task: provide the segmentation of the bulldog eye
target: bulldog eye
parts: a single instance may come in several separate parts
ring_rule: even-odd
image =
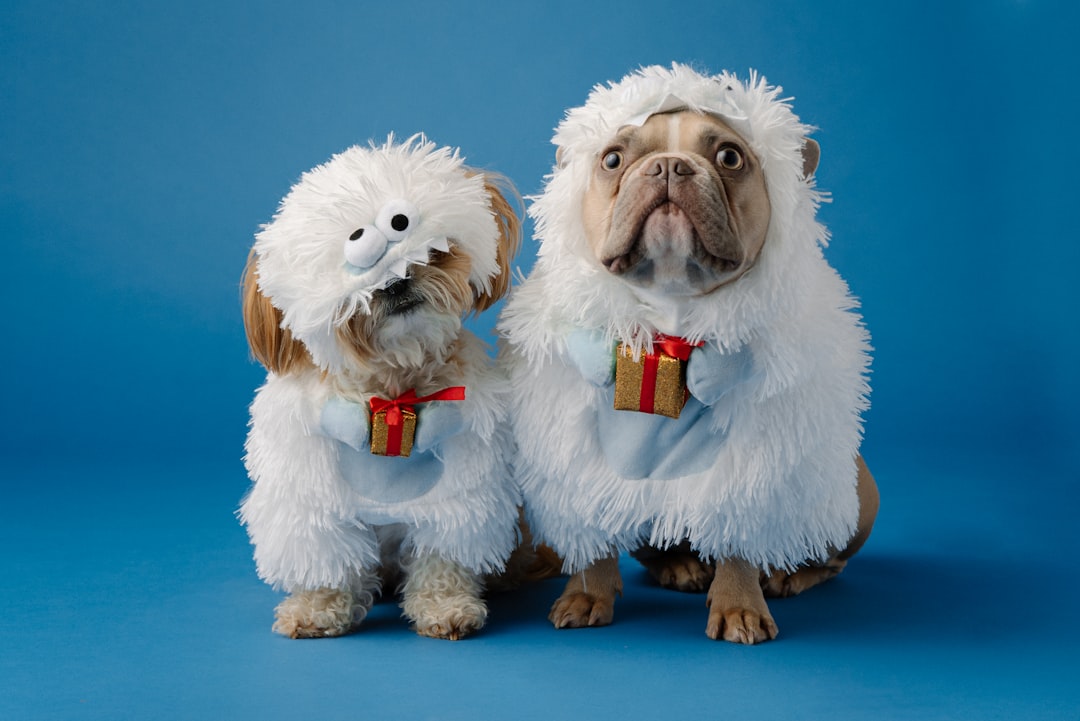
[[[723,168],[727,170],[738,170],[742,168],[745,162],[743,156],[737,149],[731,146],[725,146],[718,151],[716,158],[716,162]]]
[[[419,214],[415,205],[405,199],[395,199],[387,202],[379,211],[374,224],[383,234],[389,242],[399,242],[405,238],[419,221]]]
[[[617,151],[610,151],[602,157],[602,166],[607,170],[616,170],[621,166],[623,159],[622,154]]]

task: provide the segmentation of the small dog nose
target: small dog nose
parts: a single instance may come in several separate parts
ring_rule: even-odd
[[[658,156],[643,166],[641,173],[646,176],[671,182],[676,182],[688,176],[696,175],[696,170],[685,158],[678,156]]]

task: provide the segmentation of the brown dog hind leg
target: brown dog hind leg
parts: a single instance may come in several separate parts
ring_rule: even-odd
[[[607,625],[612,622],[615,597],[622,594],[622,581],[618,566],[618,556],[614,556],[597,561],[583,571],[571,576],[562,594],[554,603],[547,617],[557,629]]]
[[[688,541],[663,549],[646,545],[634,551],[631,555],[644,566],[652,577],[661,587],[678,591],[694,593],[706,591],[714,578],[714,564],[702,560],[698,554],[692,550]]]
[[[799,567],[793,573],[781,570],[761,575],[761,585],[766,597],[783,597],[792,596],[832,578],[842,571],[851,557],[860,549],[870,535],[879,507],[879,495],[876,483],[861,455],[857,459],[858,476],[857,481],[857,491],[860,505],[856,533],[843,550],[832,555],[828,560]]]
[[[710,608],[706,634],[710,638],[716,640],[722,639],[737,643],[754,644],[773,639],[777,636],[777,627],[770,613],[759,582],[759,569],[742,559],[728,558],[717,563],[715,576],[708,592],[707,604]]]

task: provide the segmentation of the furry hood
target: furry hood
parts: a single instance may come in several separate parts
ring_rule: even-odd
[[[338,370],[344,363],[334,339],[334,329],[359,312],[366,313],[373,293],[406,276],[409,263],[426,263],[429,251],[457,246],[471,259],[470,283],[478,294],[489,292],[500,269],[497,254],[499,231],[484,185],[484,175],[467,170],[457,149],[438,147],[420,134],[396,144],[392,134],[382,146],[353,146],[303,175],[282,201],[272,221],[257,234],[254,247],[260,288],[283,315],[282,325],[307,347],[316,363],[323,369]]]
[[[543,192],[529,208],[541,246],[535,274],[558,280],[523,285],[504,317],[503,330],[524,343],[523,349],[530,360],[550,352],[552,344],[571,327],[591,328],[639,345],[657,331],[698,340],[715,340],[723,347],[740,346],[778,315],[799,307],[809,288],[801,280],[807,265],[824,264],[821,251],[828,234],[814,218],[822,196],[815,188],[813,178],[804,178],[802,150],[810,127],[801,123],[777,88],[752,72],[745,82],[729,72],[705,76],[683,64],[645,67],[615,83],[595,86],[584,106],[569,110],[554,134],[558,161]],[[643,123],[651,114],[682,109],[719,115],[744,137],[761,162],[773,213],[759,262],[740,279],[682,307],[669,306],[634,289],[602,268],[588,249],[580,208],[595,161],[621,126]]]
[[[579,569],[617,549],[633,549],[645,541],[664,547],[688,538],[693,548],[708,558],[741,557],[763,568],[792,568],[810,558],[825,558],[852,537],[858,516],[855,457],[861,437],[861,411],[867,407],[868,338],[847,286],[821,254],[828,235],[815,217],[821,196],[804,172],[803,149],[808,131],[775,88],[753,74],[745,82],[728,73],[708,77],[681,65],[644,68],[616,83],[594,88],[584,106],[570,110],[555,134],[559,162],[530,209],[542,247],[535,268],[511,296],[500,321],[504,359],[515,388],[514,426],[520,449],[516,470],[535,534],[565,558],[567,572]],[[648,295],[606,270],[589,248],[582,216],[582,199],[598,160],[619,128],[680,107],[721,116],[748,143],[762,164],[772,215],[757,263],[739,278],[706,294],[678,301]],[[712,439],[684,450],[705,455],[701,470],[625,479],[612,461],[627,420],[612,408],[612,385],[597,386],[576,363],[568,339],[580,336],[614,338],[642,347],[658,332],[703,341],[724,351],[745,351],[752,360],[752,373],[701,412],[694,427]],[[655,435],[657,457],[675,452],[676,445]]]

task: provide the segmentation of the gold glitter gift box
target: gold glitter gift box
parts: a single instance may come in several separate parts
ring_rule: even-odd
[[[417,396],[413,388],[396,398],[388,399],[374,397],[370,398],[371,422],[371,453],[377,455],[406,457],[410,455],[414,443],[417,419],[416,405],[434,401],[460,401],[465,399],[465,386],[453,386],[422,397]]]
[[[653,353],[641,352],[635,361],[632,347],[624,343],[620,344],[616,351],[615,389],[614,406],[615,410],[627,410],[662,415],[677,419],[689,396],[686,386],[686,363],[693,349],[702,343],[692,344],[680,339],[659,335],[654,341]]]
[[[410,455],[414,441],[417,415],[415,411],[403,409],[392,408],[373,413],[371,420],[371,453],[378,455],[406,457]],[[387,419],[388,415],[393,416],[396,410],[396,418],[392,418],[390,423]]]

